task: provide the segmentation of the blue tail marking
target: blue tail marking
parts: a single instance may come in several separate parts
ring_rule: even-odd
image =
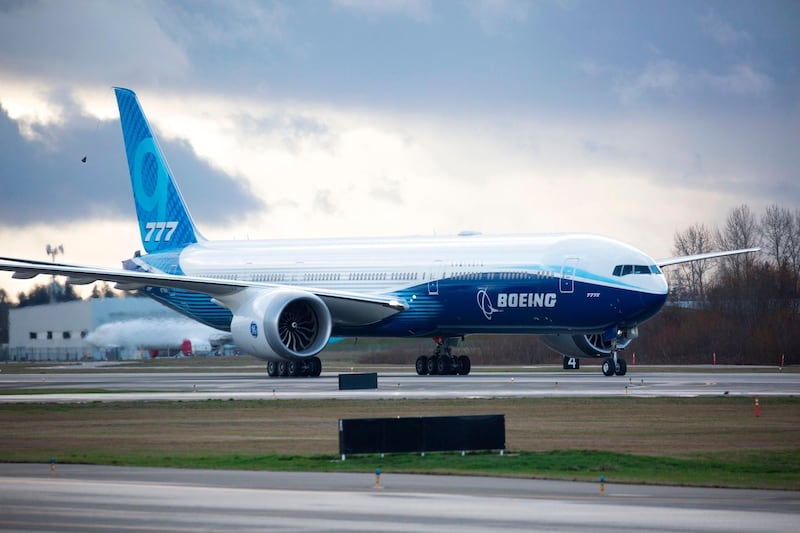
[[[134,92],[124,88],[114,88],[120,113],[120,117],[142,242],[147,253],[180,248],[203,239],[194,224],[161,150],[155,138]]]

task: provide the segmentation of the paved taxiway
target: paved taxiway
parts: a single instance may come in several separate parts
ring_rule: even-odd
[[[284,473],[188,470],[62,465],[51,475],[48,464],[0,464],[0,530],[51,531],[354,531],[481,532],[485,531],[708,532],[783,532],[800,530],[800,499],[795,492],[718,489],[680,488],[608,484],[602,496],[598,484],[510,479],[383,474],[380,489],[374,488],[375,474]]]
[[[762,373],[708,371],[698,370],[683,372],[641,372],[633,368],[625,377],[606,377],[597,372],[474,372],[468,376],[418,376],[410,372],[378,373],[378,390],[339,391],[337,374],[325,373],[319,378],[270,378],[263,374],[248,372],[137,372],[18,374],[0,374],[0,403],[28,402],[132,401],[151,400],[262,399],[331,399],[454,398],[529,397],[586,397],[619,396],[658,397],[688,397],[718,395],[747,396],[794,395],[800,393],[800,373],[780,373],[776,370]],[[49,394],[29,394],[38,390]],[[81,393],[82,389],[93,392]]]

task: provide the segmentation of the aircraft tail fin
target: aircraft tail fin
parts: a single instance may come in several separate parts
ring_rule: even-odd
[[[114,87],[119,109],[120,119],[141,236],[142,243],[147,253],[179,248],[203,239],[197,230],[156,139],[134,92],[129,89]]]

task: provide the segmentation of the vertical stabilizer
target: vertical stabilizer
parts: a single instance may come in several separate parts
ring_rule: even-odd
[[[156,139],[134,92],[124,88],[115,88],[134,197],[143,245],[147,253],[179,248],[202,239],[196,228]]]

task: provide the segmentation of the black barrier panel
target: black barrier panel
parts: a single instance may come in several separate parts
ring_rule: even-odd
[[[340,454],[345,455],[359,453],[385,453],[484,450],[503,450],[505,446],[505,424],[504,415],[478,415],[474,416],[428,417],[353,419],[339,419],[339,432]]]
[[[419,449],[420,446],[424,446],[424,430],[422,418],[395,418],[393,419],[375,419],[378,421],[375,425],[381,437],[381,441],[380,445],[381,451],[389,453]]]
[[[363,373],[361,374],[339,374],[339,390],[373,389],[377,389],[378,387],[377,381],[378,375],[377,373]]]

